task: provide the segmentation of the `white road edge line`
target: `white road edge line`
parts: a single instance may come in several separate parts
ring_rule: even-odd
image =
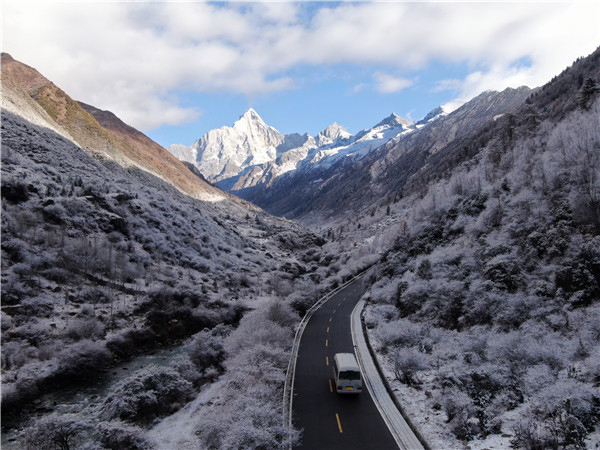
[[[424,447],[415,435],[394,403],[381,379],[380,375],[368,349],[361,323],[361,312],[365,304],[364,300],[361,299],[354,308],[351,315],[351,332],[356,355],[364,380],[367,385],[375,404],[394,438],[399,448],[403,450],[424,449]]]

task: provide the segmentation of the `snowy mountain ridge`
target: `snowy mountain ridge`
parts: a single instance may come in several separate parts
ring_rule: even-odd
[[[359,159],[399,135],[417,130],[417,125],[393,113],[374,126],[353,135],[336,122],[330,125],[314,137],[308,134],[282,134],[272,126],[267,125],[255,110],[251,108],[232,126],[211,130],[189,147],[176,144],[169,146],[168,150],[179,159],[194,164],[207,179],[225,189],[235,191],[261,184],[267,185],[279,176],[297,169],[310,170],[314,167],[325,168],[329,167],[342,157],[350,156]],[[433,119],[440,117],[432,112],[426,117]]]
[[[317,164],[323,168],[326,168],[330,166],[342,157],[349,156],[359,159],[369,153],[373,150],[383,145],[399,135],[415,131],[416,129],[413,123],[393,113],[371,128],[363,130],[358,133],[343,140],[339,140],[332,144],[316,149],[313,156],[308,163],[311,164]]]

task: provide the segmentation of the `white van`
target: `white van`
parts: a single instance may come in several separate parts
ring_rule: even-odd
[[[362,383],[360,371],[356,360],[354,354],[350,353],[338,353],[334,356],[332,365],[336,392],[341,393],[358,393],[362,392]]]

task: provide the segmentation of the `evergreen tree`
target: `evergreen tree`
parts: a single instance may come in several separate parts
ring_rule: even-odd
[[[585,80],[581,89],[580,98],[580,106],[584,109],[589,109],[591,103],[596,94],[600,91],[600,87],[596,81],[590,77]]]

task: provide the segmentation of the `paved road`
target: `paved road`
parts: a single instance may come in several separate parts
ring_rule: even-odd
[[[344,352],[354,352],[350,326],[350,316],[354,307],[364,292],[361,278],[335,295],[316,311],[306,326],[301,339],[296,367],[292,409],[294,426],[304,429],[302,443],[298,448],[314,450],[329,450],[342,449],[346,450],[397,449],[397,445],[365,386],[362,393],[358,395],[340,395],[332,391],[332,369],[330,364],[335,353]]]

